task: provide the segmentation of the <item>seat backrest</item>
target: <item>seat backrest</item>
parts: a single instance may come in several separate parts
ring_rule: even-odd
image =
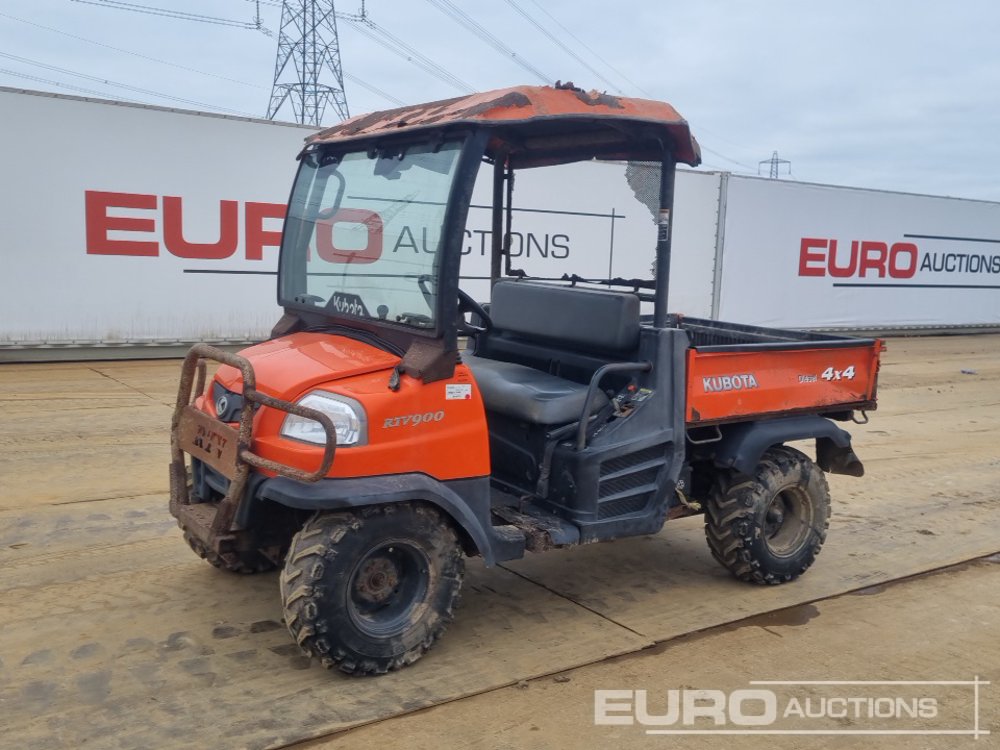
[[[592,352],[618,354],[634,350],[638,344],[640,325],[640,306],[638,297],[633,294],[522,281],[501,281],[494,286],[490,308],[490,315],[494,328],[524,338],[549,342],[561,348],[586,350]]]

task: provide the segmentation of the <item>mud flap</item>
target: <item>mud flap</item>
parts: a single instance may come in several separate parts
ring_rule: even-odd
[[[771,446],[796,440],[815,438],[816,442],[817,464],[827,472],[862,476],[864,472],[861,462],[852,450],[850,433],[840,428],[827,418],[816,416],[803,416],[742,423],[729,427],[716,449],[714,459],[717,466],[734,469],[748,475],[752,474],[763,453]]]
[[[860,477],[864,475],[864,466],[849,444],[845,447],[838,446],[834,441],[828,438],[817,438],[816,444],[817,464],[826,472],[836,474],[842,474]]]

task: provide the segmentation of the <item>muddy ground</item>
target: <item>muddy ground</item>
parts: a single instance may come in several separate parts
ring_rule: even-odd
[[[851,426],[866,477],[831,477],[835,511],[827,544],[812,571],[792,585],[763,589],[735,582],[710,558],[697,518],[670,522],[660,535],[532,557],[489,570],[470,561],[466,593],[455,624],[428,656],[410,669],[378,679],[354,679],[321,670],[298,653],[282,625],[276,574],[241,578],[216,571],[189,552],[166,509],[168,425],[178,367],[177,361],[0,365],[0,747],[443,747],[846,747],[869,746],[874,736],[835,734],[850,730],[974,732],[974,692],[979,691],[979,728],[994,734],[881,735],[878,743],[899,748],[1000,746],[1000,565],[988,558],[1000,550],[1000,336],[891,339],[880,379],[880,408],[868,426]],[[933,697],[937,715],[909,720],[854,717],[783,718],[771,730],[812,732],[809,736],[650,735],[643,724],[594,726],[595,690],[644,690],[662,714],[668,689],[735,691],[754,681],[973,681],[978,677],[993,685],[877,686],[902,702]],[[873,686],[804,686],[814,703]],[[889,582],[981,558],[987,559],[898,583]],[[704,719],[687,728],[719,728]]]

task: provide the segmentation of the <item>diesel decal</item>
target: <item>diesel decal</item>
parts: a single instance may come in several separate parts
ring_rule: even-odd
[[[442,410],[434,412],[420,413],[387,418],[383,421],[383,428],[391,428],[403,426],[417,426],[423,423],[432,422],[439,422],[443,420],[446,413]]]
[[[702,377],[704,393],[711,393],[755,389],[760,386],[753,374],[745,373],[747,374],[740,374],[710,377]]]

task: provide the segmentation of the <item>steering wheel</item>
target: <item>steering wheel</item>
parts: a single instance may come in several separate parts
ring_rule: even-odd
[[[473,336],[489,332],[492,328],[492,321],[485,309],[462,289],[458,289],[458,308],[461,319],[458,325],[457,330],[460,335]],[[481,324],[477,326],[464,320],[464,313],[471,313],[477,316]]]

